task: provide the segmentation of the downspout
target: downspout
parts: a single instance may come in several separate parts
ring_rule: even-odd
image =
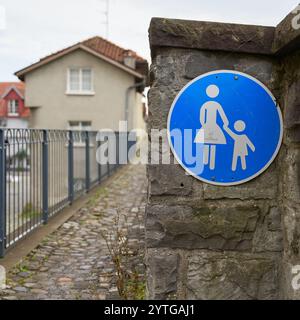
[[[129,111],[129,106],[130,94],[132,90],[137,88],[141,86],[145,86],[145,78],[140,82],[135,84],[127,88],[126,92],[125,105],[125,120],[127,123],[128,125]]]

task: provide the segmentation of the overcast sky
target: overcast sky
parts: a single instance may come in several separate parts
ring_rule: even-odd
[[[13,74],[18,70],[29,65],[44,56],[95,35],[105,36],[104,14],[106,0],[0,0],[0,81],[12,81],[16,80]],[[248,1],[232,0],[117,0],[110,0],[109,27],[109,39],[122,47],[134,50],[146,58],[150,59],[148,40],[148,29],[151,17],[164,17],[213,21],[267,25],[275,26],[292,10],[297,6],[299,0],[254,0]]]

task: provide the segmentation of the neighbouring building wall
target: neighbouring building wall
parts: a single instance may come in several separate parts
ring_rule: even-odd
[[[125,98],[127,88],[135,84],[135,80],[133,76],[114,66],[79,49],[46,65],[27,74],[25,78],[26,85],[25,104],[32,109],[32,120],[30,124],[32,128],[68,129],[68,121],[92,121],[92,129],[97,130],[103,128],[109,128],[114,130],[118,130],[119,121],[125,119]],[[91,67],[93,70],[95,95],[91,96],[85,96],[67,95],[67,70],[71,67]],[[136,109],[138,100],[135,90],[132,90],[130,94],[131,110]],[[131,112],[129,122],[132,127],[133,115]]]
[[[144,115],[145,109],[145,104],[142,94],[138,93],[136,95],[136,103],[134,106],[132,103],[134,110],[132,110],[133,118],[133,128],[146,130],[145,114]]]
[[[7,118],[6,121],[6,127],[9,128],[23,129],[27,129],[28,127],[28,121],[26,119],[22,119],[16,118],[17,119],[11,118]]]
[[[265,84],[273,93],[278,100],[284,116],[285,135],[283,145],[279,155],[267,171],[252,181],[239,186],[223,187],[209,185],[188,176],[179,164],[169,165],[148,165],[149,191],[146,212],[146,249],[148,277],[148,297],[152,299],[176,298],[181,299],[261,299],[300,298],[300,293],[292,290],[292,281],[291,266],[300,265],[300,200],[299,186],[300,182],[299,123],[299,74],[300,57],[297,53],[287,57],[275,55],[273,47],[275,28],[266,27],[161,19],[153,19],[150,28],[150,42],[152,51],[151,82],[151,89],[149,93],[149,130],[167,128],[167,118],[172,103],[178,93],[189,81],[206,72],[221,69],[235,70],[250,74]]]

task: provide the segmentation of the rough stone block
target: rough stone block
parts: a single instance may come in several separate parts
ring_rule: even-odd
[[[147,280],[148,296],[149,299],[158,299],[162,300],[164,299],[171,298],[176,295],[177,287],[178,276],[179,256],[177,253],[169,252],[166,250],[158,250],[148,249],[146,255],[146,262],[148,269],[148,276]]]
[[[171,47],[188,48],[211,50],[219,50],[224,51],[263,54],[271,54],[273,40],[274,38],[275,28],[259,26],[209,22],[197,21],[192,21],[173,19],[153,18],[151,22],[149,33],[152,52],[152,56],[154,56],[156,47],[167,46]]]
[[[148,124],[150,129],[167,129],[167,120],[169,111],[171,107],[172,103],[176,96],[179,91],[175,91],[170,89],[168,89],[161,91],[156,88],[152,88],[149,92],[148,96],[149,98],[149,113]]]
[[[157,54],[155,58],[154,68],[151,70],[152,74],[152,88],[159,88],[160,90],[172,88],[172,90],[179,90],[187,83],[187,79],[184,76],[185,71],[185,67],[189,57],[191,51],[189,50],[168,48],[163,48],[157,49]]]
[[[294,206],[290,204],[285,204],[283,208],[284,210],[284,225],[285,231],[284,229],[285,235],[285,251],[286,257],[289,257],[290,259],[297,258],[298,262],[299,261],[300,257],[300,214],[299,207]]]
[[[263,219],[262,223],[258,224],[257,229],[254,235],[253,242],[253,247],[252,252],[281,252],[283,249],[283,234],[281,228],[281,213],[278,207],[272,207],[269,211],[267,216]]]
[[[298,286],[299,281],[297,276],[299,273],[299,258],[292,258],[292,260],[289,256],[287,259],[284,259],[282,267],[283,269],[282,282],[285,284],[283,288],[283,294],[285,298],[285,299],[294,300],[300,300],[300,290],[294,290],[296,289],[292,286]]]
[[[267,219],[267,229],[270,231],[281,231],[282,226],[281,223],[281,213],[278,207],[272,207],[270,210],[270,212]]]
[[[259,218],[262,215],[261,208],[254,203],[244,204],[231,204],[218,203],[218,204],[196,208],[192,208],[187,206],[172,206],[172,207],[160,205],[148,206],[146,213],[146,239],[148,247],[163,247],[192,249],[194,248],[222,250],[235,250],[244,251],[252,249],[252,242]]]
[[[279,299],[279,285],[278,262],[276,258],[254,254],[230,253],[221,253],[192,251],[189,255],[188,260],[187,283],[187,298],[192,299],[211,300],[209,299],[232,300],[241,299],[245,300],[260,299]]]
[[[257,57],[252,55],[231,54],[230,56],[223,54],[225,53],[217,52],[194,51],[190,51],[185,54],[189,54],[186,65],[185,70],[185,77],[188,79],[193,79],[198,76],[207,72],[214,70],[220,70],[224,69],[231,70],[235,70],[249,74],[255,77],[261,81],[265,84],[271,86],[273,81],[272,74],[272,70],[274,63],[274,59],[267,57],[263,59]]]
[[[283,189],[284,197],[289,200],[293,201],[299,205],[300,203],[300,149],[296,148],[289,148],[286,155],[284,165]]]
[[[287,141],[294,143],[294,142],[299,143],[300,141],[300,96],[299,94],[300,80],[299,78],[287,84],[288,89],[285,94],[286,100],[285,98],[284,122],[285,128],[289,129],[288,130],[287,135]],[[292,72],[295,70],[291,71]]]
[[[171,165],[150,165],[148,168],[148,174],[151,191],[150,189],[151,196],[164,195],[177,195],[182,196],[191,194],[192,190],[192,183],[193,181],[192,177],[186,175],[185,172],[180,165]]]
[[[298,48],[300,39],[300,29],[293,28],[293,19],[297,18],[296,19],[297,24],[299,22],[295,13],[292,12],[284,18],[278,25],[276,28],[275,33],[272,51],[275,53],[286,54]]]

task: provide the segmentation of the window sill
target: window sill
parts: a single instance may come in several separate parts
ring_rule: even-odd
[[[88,92],[76,92],[68,91],[64,94],[72,96],[94,96],[95,94],[96,93],[92,91]]]
[[[19,117],[19,114],[8,113],[7,116],[10,117]]]
[[[76,148],[86,148],[86,143],[84,142],[73,142],[73,147]],[[89,146],[90,148],[94,148],[96,146],[92,143],[90,143]],[[65,147],[67,147],[70,145],[66,144]]]

